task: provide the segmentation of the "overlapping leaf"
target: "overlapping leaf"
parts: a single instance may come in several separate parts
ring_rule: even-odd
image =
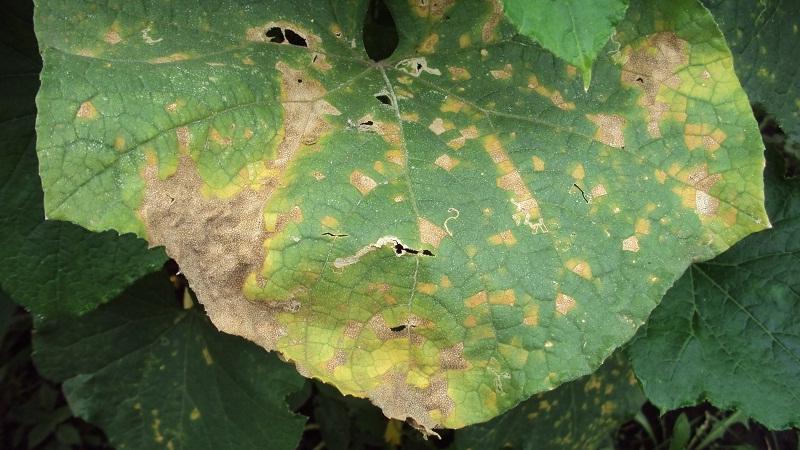
[[[141,279],[118,298],[77,320],[69,319],[37,321],[34,339],[34,357],[38,368],[45,377],[64,382],[63,390],[75,415],[102,427],[115,447],[142,449],[294,449],[299,441],[305,419],[288,411],[284,397],[303,386],[303,379],[289,366],[254,345],[239,338],[218,333],[199,306],[184,310],[165,274],[157,273]]]
[[[265,4],[240,0],[159,3],[133,2],[42,3],[36,17],[45,63],[40,104],[38,149],[48,214],[99,230],[134,232],[165,248],[179,262],[217,327],[280,351],[304,373],[335,384],[344,393],[368,397],[392,418],[412,418],[421,428],[456,427],[489,419],[533,394],[593,371],[615,348],[628,339],[691,260],[709,258],[747,234],[767,226],[761,183],[762,156],[758,131],[732,68],[730,55],[709,13],[693,1],[636,1],[615,35],[620,50],[597,60],[588,94],[575,71],[527,38],[515,34],[498,1],[389,2],[400,38],[394,54],[376,64],[363,51],[361,29],[366,2],[280,2]]]
[[[90,232],[70,223],[44,221],[42,191],[37,171],[34,127],[36,107],[35,100],[41,63],[31,25],[31,9],[23,2],[6,2],[0,8],[0,78],[3,84],[3,94],[0,98],[0,284],[20,303],[38,314],[83,313],[116,295],[139,276],[161,267],[166,258],[161,250],[148,251],[145,242],[130,235],[120,237],[114,232],[99,234]]]
[[[605,0],[588,3],[574,0],[561,1],[547,0],[504,0],[505,11],[510,21],[516,25],[521,33],[532,37],[544,47],[580,70],[586,89],[590,86],[592,66],[602,48],[606,45],[614,33],[616,25],[622,20],[628,5],[628,0]]]
[[[779,155],[773,154],[767,169],[767,208],[774,228],[749,237],[712,261],[694,264],[667,294],[631,347],[632,362],[649,399],[663,409],[671,409],[707,399],[720,408],[735,408],[774,429],[800,425],[800,325],[797,320],[800,315],[800,242],[797,238],[800,227],[800,179],[784,179],[784,165]]]

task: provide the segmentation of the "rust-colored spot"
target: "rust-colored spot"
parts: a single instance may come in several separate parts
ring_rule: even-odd
[[[594,115],[590,114],[585,116],[598,127],[593,138],[597,141],[605,144],[611,147],[618,148],[624,148],[625,144],[624,137],[624,129],[626,125],[626,119],[618,115],[596,114]]]
[[[575,299],[567,295],[562,293],[558,293],[556,299],[555,304],[555,308],[558,314],[565,315],[571,311],[575,307],[576,303]]]

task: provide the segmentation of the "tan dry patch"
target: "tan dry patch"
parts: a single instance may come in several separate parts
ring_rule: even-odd
[[[501,69],[493,70],[489,71],[491,76],[496,79],[506,80],[511,78],[513,74],[513,69],[511,64],[507,64]]]
[[[593,199],[601,197],[607,195],[607,191],[604,185],[602,184],[598,184],[591,189],[591,195]]]
[[[452,7],[456,0],[408,0],[410,5],[419,17],[441,19],[448,10]]]
[[[556,298],[555,305],[556,312],[561,315],[565,315],[571,311],[576,305],[575,299],[571,297],[562,293],[558,293]]]
[[[105,42],[111,45],[115,45],[123,41],[120,35],[117,31],[112,29],[113,30],[109,30],[104,34],[103,39]]]
[[[434,162],[436,165],[449,172],[460,162],[458,159],[453,158],[446,154],[441,154]]]
[[[449,128],[441,118],[435,118],[428,127],[434,134],[439,135],[452,128],[452,124],[449,124]]]
[[[640,248],[639,245],[638,238],[635,236],[630,236],[622,241],[622,250],[632,252],[638,252]]]
[[[394,371],[386,374],[383,380],[376,389],[369,393],[369,397],[372,402],[383,410],[384,414],[390,418],[404,421],[411,418],[411,424],[427,435],[439,436],[432,430],[439,425],[432,417],[432,412],[437,411],[443,416],[448,416],[454,407],[454,402],[448,395],[448,383],[445,377],[431,377],[429,385],[425,388],[419,388],[406,383],[404,372]]]
[[[175,129],[179,150],[182,154],[186,154],[189,148],[191,142],[192,136],[190,131],[188,127],[182,126]]]
[[[626,119],[618,115],[597,114],[595,115],[590,114],[585,116],[598,127],[593,138],[597,141],[614,148],[624,148],[625,144],[624,137],[624,129],[626,125]]]
[[[455,81],[462,81],[470,79],[471,75],[467,69],[461,67],[449,66],[448,71],[452,80]]]
[[[421,242],[428,244],[435,248],[439,247],[442,239],[449,234],[443,229],[424,218],[419,217],[418,220],[419,233]]]
[[[390,162],[399,166],[405,166],[405,155],[400,149],[394,149],[386,152],[386,159]]]
[[[97,110],[91,101],[88,100],[81,103],[76,113],[76,118],[87,119],[96,119],[98,115],[98,111]]]
[[[502,0],[490,0],[492,5],[492,10],[487,20],[482,27],[481,34],[482,41],[486,43],[490,42],[494,40],[495,30],[503,17],[503,4]]]
[[[719,199],[710,195],[709,192],[714,185],[723,177],[719,174],[708,175],[707,165],[705,164],[694,170],[688,177],[687,182],[694,187],[694,206],[697,213],[703,216],[711,216],[716,215],[719,210],[720,203]]]
[[[188,54],[182,53],[174,53],[169,55],[155,58],[149,60],[148,62],[152,64],[163,64],[182,61],[189,60],[190,58]]]
[[[629,46],[623,50],[623,63],[621,80],[625,84],[642,90],[643,94],[637,103],[648,111],[648,131],[651,137],[656,138],[661,137],[660,123],[665,117],[671,107],[659,99],[659,91],[663,88],[676,90],[681,83],[677,70],[688,63],[689,44],[672,32],[659,32],[648,37],[647,41],[635,50]]]
[[[377,182],[370,177],[357,170],[356,170],[351,173],[349,180],[351,185],[355,187],[361,194],[365,196],[370,192],[377,186]]]
[[[501,175],[497,178],[496,183],[498,187],[511,193],[513,197],[509,200],[516,206],[516,211],[512,216],[518,226],[524,224],[530,227],[533,233],[536,234],[537,225],[530,220],[535,219],[540,217],[540,213],[538,203],[524,182],[519,172],[508,157],[501,143],[495,134],[488,135],[483,138],[483,144],[484,148],[491,158]]]
[[[440,367],[445,370],[459,370],[468,368],[468,363],[464,357],[464,343],[459,343],[451,347],[442,349],[439,354],[440,360]]]
[[[167,253],[178,262],[212,321],[220,330],[246,338],[267,349],[274,349],[278,339],[286,335],[286,328],[275,319],[279,313],[298,313],[303,307],[294,297],[257,302],[247,300],[242,290],[247,278],[255,273],[259,285],[267,282],[261,275],[265,257],[265,241],[283,230],[289,221],[298,219],[299,207],[278,216],[267,232],[263,209],[277,182],[273,179],[265,181],[260,186],[248,187],[227,198],[207,198],[201,194],[204,184],[190,157],[184,155],[180,159],[176,172],[167,179],[160,179],[156,165],[147,166],[144,173],[146,186],[140,216],[145,225],[149,242],[154,246],[164,245]],[[337,110],[320,98],[326,93],[321,84],[308,78],[300,90],[294,83],[303,74],[278,63],[277,68],[282,73],[281,100],[284,111],[283,138],[277,149],[277,159],[269,163],[279,175],[292,159],[303,142],[317,140],[329,128],[322,117],[326,114],[338,114]],[[189,137],[188,128],[176,129],[179,144],[188,145]]]
[[[360,322],[352,321],[348,321],[343,331],[343,335],[348,338],[352,339],[356,339],[360,333],[364,325]]]
[[[344,365],[347,361],[346,353],[342,349],[337,349],[335,352],[333,357],[327,362],[325,367],[327,371],[332,373],[338,367]]]
[[[431,33],[421,42],[417,48],[417,51],[422,54],[431,54],[435,52],[435,48],[439,41],[439,35],[435,33]]]

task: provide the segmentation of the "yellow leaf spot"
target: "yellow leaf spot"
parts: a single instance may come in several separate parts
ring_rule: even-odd
[[[401,166],[405,166],[405,156],[403,151],[398,149],[393,149],[386,152],[386,159],[390,162],[397,165]]]
[[[575,300],[571,297],[562,293],[558,293],[556,299],[555,304],[555,308],[558,313],[564,316],[574,308],[576,304]]]
[[[570,258],[565,264],[566,268],[570,270],[574,273],[583,278],[588,280],[592,278],[592,272],[589,263],[583,260],[575,258]]]
[[[161,64],[181,61],[188,60],[189,56],[183,53],[175,53],[173,54],[148,60],[152,64]]]
[[[334,229],[338,227],[339,223],[337,219],[331,216],[324,216],[320,221],[322,225],[328,228]]]
[[[457,150],[464,146],[466,142],[466,140],[463,136],[459,136],[459,137],[451,139],[451,140],[447,142],[448,147],[453,148],[451,149]]]
[[[525,309],[525,315],[523,319],[523,324],[530,326],[538,326],[539,320],[539,309],[538,304],[534,304],[529,306]]]
[[[638,218],[636,222],[635,227],[635,232],[638,234],[642,234],[644,235],[649,234],[650,230],[650,221],[646,219],[642,218]]]
[[[193,408],[190,414],[190,420],[194,421],[198,420],[201,416],[201,414],[199,410],[195,407],[196,408]]]
[[[538,172],[544,171],[545,167],[545,163],[544,162],[541,158],[537,156],[533,156],[532,158],[532,162],[534,170]]]
[[[417,284],[416,290],[421,293],[427,295],[433,295],[436,291],[438,287],[436,284],[430,283],[426,283],[422,282]]]
[[[445,275],[443,275],[440,280],[439,285],[443,288],[451,288],[452,284],[449,278]]]
[[[471,328],[475,326],[477,323],[477,319],[474,315],[470,315],[465,318],[465,319],[463,323],[465,327]]]
[[[203,347],[202,353],[205,363],[210,366],[214,363],[212,356],[209,351],[207,347]]]
[[[496,305],[514,305],[516,299],[515,294],[513,289],[508,289],[506,290],[490,292],[489,297],[489,303]]]
[[[511,64],[506,64],[502,69],[494,70],[490,70],[490,74],[493,78],[498,79],[506,80],[512,77],[513,68]]]
[[[411,122],[415,123],[419,121],[419,116],[417,113],[403,112],[401,115],[401,120],[405,121],[406,122]]]
[[[368,176],[357,170],[351,173],[350,178],[350,184],[354,186],[362,195],[366,195],[378,185],[373,179]]]
[[[114,141],[114,148],[119,151],[121,151],[125,149],[126,142],[125,137],[117,135]]]
[[[659,169],[656,169],[654,174],[656,179],[660,184],[664,184],[666,180],[667,176],[667,173]]]
[[[640,247],[639,246],[638,238],[635,236],[630,236],[622,241],[622,249],[625,251],[634,252],[638,252]]]
[[[459,47],[461,48],[465,48],[471,45],[471,38],[469,34],[465,33],[459,36]]]
[[[419,53],[424,54],[430,54],[434,52],[435,48],[439,41],[439,35],[435,33],[432,33],[426,37],[420,44],[417,49]]]
[[[487,240],[493,245],[501,245],[512,246],[516,244],[517,242],[511,230],[506,230],[502,232],[491,236]]]
[[[464,302],[465,306],[469,308],[474,308],[478,306],[486,303],[488,297],[485,291],[481,291],[476,294],[468,298]]]
[[[583,165],[579,163],[575,166],[571,172],[571,176],[576,180],[582,180],[585,176],[585,170]]]
[[[445,112],[457,113],[461,111],[462,108],[464,108],[465,104],[451,97],[447,97],[440,107],[440,111]]]

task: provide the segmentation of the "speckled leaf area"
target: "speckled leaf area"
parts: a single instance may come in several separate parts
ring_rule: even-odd
[[[93,228],[136,232],[175,257],[217,327],[281,352],[304,374],[332,383],[345,393],[370,398],[390,417],[410,418],[422,428],[459,427],[491,418],[533,394],[591,372],[634,332],[691,260],[709,258],[768,223],[763,207],[761,143],[749,106],[732,69],[730,55],[709,14],[694,2],[633,2],[615,37],[620,47],[594,65],[592,88],[587,94],[577,73],[504,22],[501,2],[459,2],[390,2],[401,43],[388,61],[370,62],[361,45],[362,3],[301,3],[262,5],[228,1],[192,7],[180,2],[166,8],[137,2],[39,7],[36,20],[46,65],[39,100],[39,154],[48,214]]]

